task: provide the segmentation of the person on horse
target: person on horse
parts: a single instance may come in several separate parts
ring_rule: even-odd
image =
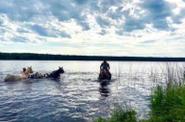
[[[100,66],[100,71],[103,70],[109,71],[110,69],[109,62],[108,64],[106,60],[104,60],[102,64]]]
[[[21,73],[21,78],[23,79],[27,79],[29,74],[27,73],[26,68],[23,68],[22,72]]]
[[[32,67],[27,67],[27,69],[24,67],[21,73],[21,75],[20,75],[22,79],[26,79],[30,77],[29,76],[33,73]]]
[[[100,66],[100,73],[99,78],[102,79],[110,79],[111,78],[111,74],[109,70],[110,70],[110,67],[109,62],[108,64],[106,60],[104,60]]]

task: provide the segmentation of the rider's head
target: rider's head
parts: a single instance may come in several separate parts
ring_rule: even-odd
[[[23,72],[26,72],[26,68],[23,68]]]

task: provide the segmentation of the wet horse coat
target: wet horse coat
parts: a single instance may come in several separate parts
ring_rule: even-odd
[[[64,73],[63,67],[59,67],[59,69],[54,71],[50,73],[42,74],[37,72],[29,76],[30,79],[35,79],[48,78],[58,79],[60,76],[60,74]]]
[[[110,74],[109,70],[101,70],[99,76],[99,78],[97,79],[102,80],[111,80],[111,72]]]

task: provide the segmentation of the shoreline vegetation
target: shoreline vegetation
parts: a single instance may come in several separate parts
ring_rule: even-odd
[[[113,61],[156,61],[173,62],[185,62],[185,57],[147,57],[125,56],[92,56],[74,55],[63,55],[45,54],[27,53],[4,53],[0,52],[0,60],[71,60],[88,61],[100,61],[104,60]]]
[[[169,65],[168,64],[165,78],[165,82],[163,85],[159,85],[155,86],[154,87],[150,96],[150,112],[148,113],[149,117],[141,120],[137,119],[137,114],[135,110],[130,107],[130,109],[127,109],[127,107],[115,107],[115,108],[110,116],[111,117],[106,118],[100,117],[95,119],[94,122],[185,122],[185,66],[183,70],[179,68],[175,69],[171,69]]]
[[[174,85],[176,86],[172,86],[165,88],[165,89],[160,86],[156,87],[153,94],[151,96],[151,111],[149,114],[149,118],[141,120],[137,120],[136,114],[135,110],[131,109],[126,109],[119,107],[120,108],[115,108],[112,113],[110,118],[106,118],[100,117],[94,120],[96,121],[93,122],[185,122],[185,85],[179,86]]]

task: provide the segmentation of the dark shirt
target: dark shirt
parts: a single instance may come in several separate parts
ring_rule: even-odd
[[[100,67],[100,69],[104,69],[109,70],[110,68],[109,64],[105,62],[103,62]]]

